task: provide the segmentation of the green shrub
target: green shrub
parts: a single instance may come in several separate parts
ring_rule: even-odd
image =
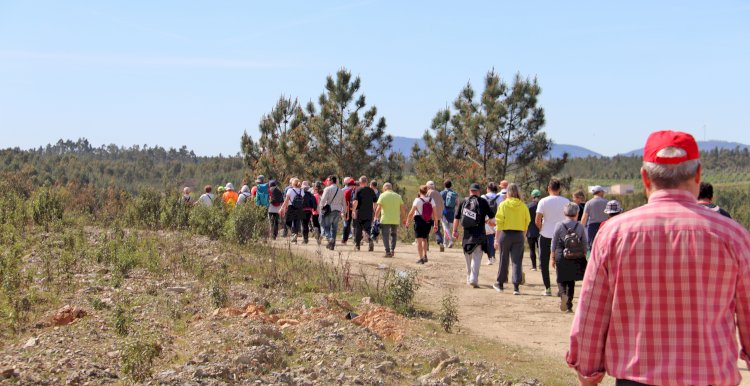
[[[30,219],[26,210],[25,200],[22,196],[12,192],[7,192],[7,193],[0,195],[0,224],[10,224],[19,229],[28,224]]]
[[[120,303],[116,304],[112,319],[112,323],[114,330],[118,335],[123,336],[127,336],[130,331],[130,326],[132,323],[132,317],[130,314],[130,310],[125,304]]]
[[[232,210],[224,226],[224,232],[225,238],[243,245],[251,241],[257,240],[264,236],[268,228],[267,216],[265,208],[250,204],[244,204],[236,207]]]
[[[211,282],[209,288],[209,293],[212,305],[218,308],[225,307],[228,303],[228,296],[227,291],[225,287],[219,278],[214,278]]]
[[[413,315],[415,310],[414,307],[414,299],[419,286],[417,279],[417,275],[415,271],[401,271],[393,273],[391,279],[387,281],[388,284],[386,297],[388,305],[392,307],[399,313],[403,315]]]
[[[444,330],[449,333],[452,332],[454,325],[459,322],[458,309],[458,305],[457,307],[458,300],[452,289],[443,296],[441,303],[441,311],[439,315],[439,320]]]
[[[189,215],[192,208],[184,203],[180,194],[164,194],[161,199],[161,206],[160,223],[163,228],[172,229],[186,229],[189,224]]]
[[[143,337],[138,337],[127,343],[121,355],[120,363],[122,372],[134,381],[139,383],[143,382],[151,376],[154,362],[162,352],[161,346],[152,339]]]
[[[223,208],[219,203],[210,207],[199,205],[192,209],[189,216],[189,221],[190,229],[194,232],[201,235],[207,236],[212,239],[218,239],[223,229],[226,216],[226,214]]]
[[[32,220],[38,225],[43,225],[47,231],[50,225],[54,222],[63,220],[65,202],[59,193],[48,188],[39,188],[32,194],[30,202]]]
[[[162,194],[156,190],[147,188],[142,190],[133,198],[130,201],[126,211],[126,217],[131,225],[147,227],[147,228],[156,229],[160,223],[161,215],[161,206]]]

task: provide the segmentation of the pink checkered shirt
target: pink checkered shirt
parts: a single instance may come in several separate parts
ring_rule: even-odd
[[[737,366],[738,354],[749,365],[748,349],[750,345],[750,233],[736,222],[697,204],[695,197],[683,190],[661,190],[652,194],[647,205],[633,210],[605,222],[595,239],[570,337],[570,348],[566,358],[568,364],[586,378],[592,379],[605,371],[613,377],[654,385],[737,385],[741,379]],[[739,332],[742,351],[738,347],[737,328]]]

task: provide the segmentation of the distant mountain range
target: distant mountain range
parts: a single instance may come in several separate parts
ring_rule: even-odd
[[[601,154],[580,146],[554,143],[549,155],[553,158],[560,158],[566,151],[570,158],[601,157]],[[393,138],[392,151],[399,152],[408,157],[411,153],[412,148],[416,142],[421,148],[425,148],[424,140],[420,138],[413,138],[394,136]],[[750,145],[734,142],[715,140],[698,141],[699,148],[704,151],[711,150],[715,148],[724,149],[734,149],[738,147],[742,149],[746,148],[750,149]],[[639,155],[643,154],[643,148],[621,154],[626,156]]]

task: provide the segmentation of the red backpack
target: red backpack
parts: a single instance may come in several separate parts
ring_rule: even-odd
[[[431,198],[426,201],[421,198],[419,198],[422,202],[423,204],[421,213],[419,213],[423,220],[427,222],[431,221],[433,216],[433,207],[431,203]]]

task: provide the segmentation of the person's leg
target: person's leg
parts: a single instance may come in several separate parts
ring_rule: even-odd
[[[537,269],[537,259],[538,241],[538,237],[530,237],[528,238],[527,238],[530,251],[530,257],[532,265],[532,269],[535,270]]]
[[[350,212],[348,217],[344,222],[343,229],[342,242],[345,244],[348,240],[350,236],[351,233],[352,223],[351,213]]]
[[[466,281],[467,285],[471,285],[472,283],[473,261],[473,254],[464,252],[465,261],[466,265]]]
[[[570,281],[567,283],[567,287],[566,291],[568,296],[567,303],[567,310],[572,310],[573,308],[573,300],[575,292],[575,281]]]
[[[437,244],[442,246],[444,245],[444,241],[442,233],[442,223],[439,219],[437,225],[438,225],[437,229],[435,233],[435,236]]]
[[[278,235],[279,225],[279,214],[277,213],[268,213],[269,217],[272,238],[275,240],[276,239]]]
[[[303,240],[306,244],[308,241],[309,237],[311,220],[312,216],[312,212],[310,211],[305,211],[304,213],[304,217],[302,222],[303,236]]]
[[[398,226],[397,224],[389,225],[390,229],[390,234],[391,238],[390,243],[390,250],[391,254],[394,254],[397,241],[397,234]]]
[[[383,239],[383,243],[386,255],[390,254],[391,251],[390,246],[390,229],[391,225],[389,224],[381,224],[381,231]]]
[[[338,226],[339,221],[340,219],[340,212],[338,211],[333,211],[330,213],[331,219],[331,240],[332,250],[334,246],[335,248]]]
[[[471,255],[471,274],[473,283],[478,284],[479,272],[481,264],[482,255],[483,253],[480,246],[477,246],[474,250]]]
[[[424,250],[423,243],[425,239],[421,238],[416,238],[417,247],[419,259],[422,260],[424,256]]]
[[[503,284],[508,282],[508,278],[510,257],[510,250],[512,243],[512,235],[505,232],[501,232],[500,239],[500,258],[497,277],[496,281],[501,288],[503,287]]]
[[[523,277],[522,264],[524,248],[524,238],[523,233],[519,232],[513,235],[513,240],[512,244],[510,248],[510,255],[512,263],[512,279],[515,291],[518,291],[519,287],[523,281]]]
[[[549,264],[550,260],[551,244],[551,239],[547,238],[543,236],[540,236],[539,244],[540,246],[540,254],[539,258],[542,277],[545,288],[545,290],[549,293],[551,285],[550,282]]]
[[[486,235],[487,251],[488,258],[490,262],[494,262],[496,257],[496,252],[494,246],[495,236],[496,235],[492,234],[490,235]]]
[[[352,219],[353,224],[354,234],[354,238],[355,248],[359,249],[362,239],[362,232],[363,230],[362,225],[362,221],[359,219],[354,219],[353,221]]]
[[[364,220],[363,219],[362,224],[364,234],[363,238],[364,236],[368,242],[368,251],[373,251],[374,249],[374,244],[373,239],[371,236],[372,224],[372,220]]]
[[[592,246],[593,242],[601,224],[602,223],[590,223],[587,228],[588,246],[588,250],[590,250]]]
[[[441,222],[443,230],[444,240],[444,244],[449,247],[451,247],[453,243],[453,240],[451,232],[452,228],[452,224],[451,223],[445,215],[444,214],[441,218]]]
[[[320,241],[321,233],[321,226],[318,215],[312,214],[311,218],[314,232],[316,240]]]

